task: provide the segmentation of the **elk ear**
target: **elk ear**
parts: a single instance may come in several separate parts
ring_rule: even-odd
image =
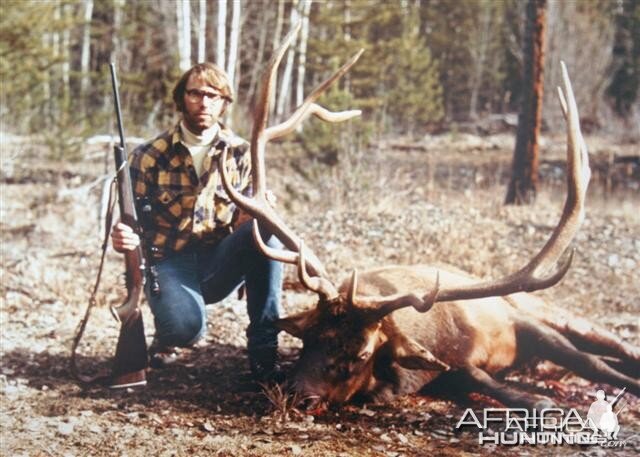
[[[449,365],[437,358],[427,349],[413,339],[407,337],[398,338],[392,342],[394,360],[402,367],[413,370],[434,370],[447,371],[450,369]]]
[[[308,310],[310,311],[305,311],[274,321],[274,326],[279,329],[288,333],[295,337],[302,339],[307,329],[308,329],[318,321],[318,315],[316,310]]]
[[[365,335],[365,343],[360,349],[357,357],[360,361],[364,361],[369,359],[373,354],[375,352],[376,346],[379,340],[379,331],[381,327],[381,322],[376,322],[373,327],[366,330]]]

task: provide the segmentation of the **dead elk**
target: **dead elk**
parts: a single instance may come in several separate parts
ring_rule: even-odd
[[[360,53],[326,81],[317,87],[287,121],[267,129],[268,102],[279,64],[296,31],[287,37],[270,62],[262,83],[262,92],[255,112],[251,144],[254,198],[238,194],[229,183],[222,165],[223,184],[233,201],[254,217],[254,235],[266,256],[297,265],[300,282],[320,296],[316,308],[279,320],[278,327],[303,340],[303,351],[293,371],[293,383],[301,398],[306,398],[310,409],[322,404],[347,402],[357,394],[376,400],[386,400],[395,395],[419,391],[437,378],[448,376],[457,388],[484,393],[509,406],[540,407],[552,403],[546,397],[525,394],[496,380],[495,375],[533,358],[549,360],[589,380],[623,387],[640,397],[640,351],[620,340],[617,336],[582,319],[567,316],[528,292],[553,286],[565,275],[573,254],[565,255],[584,217],[585,196],[590,175],[587,151],[580,130],[577,108],[568,75],[563,65],[563,88],[558,91],[567,126],[567,197],[560,220],[542,249],[520,270],[501,279],[482,282],[452,268],[437,268],[430,266],[387,266],[355,274],[338,289],[332,284],[318,259],[267,202],[264,156],[267,142],[291,132],[310,113],[332,123],[358,115],[357,110],[334,114],[315,104],[319,95],[354,64]],[[258,225],[284,242],[287,251],[274,251],[262,243]]]

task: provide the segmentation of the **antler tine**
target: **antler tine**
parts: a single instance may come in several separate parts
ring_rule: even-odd
[[[264,74],[259,98],[254,111],[254,120],[252,130],[251,148],[252,174],[252,183],[254,196],[253,200],[239,193],[229,183],[225,165],[226,161],[226,149],[220,156],[220,168],[223,185],[232,200],[249,214],[263,213],[261,206],[268,206],[265,199],[266,179],[264,160],[264,150],[266,143],[264,132],[267,124],[270,98],[277,75],[277,69],[288,48],[302,26],[299,22],[285,38],[268,63]]]
[[[267,125],[270,100],[277,77],[277,71],[280,63],[286,52],[301,28],[301,22],[299,22],[285,38],[269,61],[264,75],[259,99],[254,112],[254,121],[252,130],[251,147],[252,169],[254,195],[258,196],[263,195],[266,189],[266,174],[264,164],[264,160],[260,160],[260,154],[264,155],[264,151],[266,144],[269,140],[265,134],[266,125]]]
[[[378,319],[400,308],[411,306],[421,312],[427,311],[434,303],[457,300],[463,300],[506,295],[519,292],[529,292],[550,287],[560,281],[567,272],[573,257],[573,250],[564,260],[560,260],[572,241],[584,217],[585,211],[584,206],[587,189],[591,174],[588,161],[588,152],[580,130],[578,110],[566,67],[562,63],[562,70],[564,90],[559,90],[560,102],[567,124],[567,178],[568,192],[560,220],[542,249],[521,270],[497,280],[477,283],[459,287],[440,288],[438,276],[432,291],[421,299],[412,294],[403,296],[381,297],[352,297],[353,305],[362,311],[365,317]]]
[[[254,121],[252,133],[251,148],[253,197],[250,198],[238,192],[230,183],[225,165],[227,153],[225,148],[220,157],[220,168],[223,185],[228,195],[237,205],[263,224],[270,232],[275,234],[291,251],[299,251],[299,239],[294,232],[290,230],[266,200],[266,175],[264,158],[267,140],[265,130],[268,118],[269,102],[277,74],[278,67],[286,51],[300,29],[300,24],[297,24],[285,38],[270,60],[264,74],[260,96],[254,112]],[[308,253],[307,261],[315,274],[326,276],[326,272],[322,264],[313,253]],[[274,253],[270,250],[265,255],[269,256]],[[279,259],[279,255],[273,258]],[[262,241],[261,245],[266,246]]]
[[[399,309],[411,306],[420,313],[424,313],[430,309],[436,301],[439,290],[439,273],[436,273],[436,277],[435,284],[432,290],[421,298],[412,293],[408,294],[398,294],[391,296],[378,297],[372,296],[358,297],[356,293],[357,291],[357,270],[354,270],[351,277],[347,290],[348,304],[363,314],[363,319],[368,320],[371,322],[377,321],[387,315]]]
[[[566,251],[585,215],[584,203],[587,189],[591,174],[588,162],[588,155],[580,128],[578,111],[569,76],[565,64],[561,62],[562,73],[564,89],[563,93],[564,97],[560,98],[560,104],[562,109],[566,108],[567,140],[567,196],[560,221],[545,245],[530,263],[531,267],[530,271],[532,275],[542,271],[548,271],[557,261],[562,254]],[[567,225],[570,229],[566,229]]]
[[[479,283],[457,288],[441,288],[433,302],[449,301],[459,299],[467,299],[506,295],[517,292],[538,290],[552,286],[562,278],[568,269],[574,253],[569,254],[563,261],[559,261],[572,241],[584,217],[585,212],[584,203],[590,175],[587,150],[580,129],[578,111],[567,70],[563,62],[562,69],[564,91],[561,90],[560,102],[561,108],[565,114],[567,125],[567,174],[568,192],[561,218],[548,240],[538,253],[520,270],[499,280]],[[551,272],[542,277],[539,276],[551,270]]]
[[[297,264],[299,256],[296,252],[273,248],[272,248],[265,243],[259,231],[258,221],[253,218],[253,237],[257,247],[266,257],[285,263],[292,264]]]
[[[262,88],[259,100],[255,110],[251,142],[252,180],[254,197],[250,198],[241,194],[231,185],[225,165],[227,156],[226,148],[221,154],[219,167],[224,188],[231,199],[241,208],[253,217],[271,233],[278,237],[290,252],[274,250],[270,248],[262,241],[257,225],[254,225],[254,236],[259,247],[266,256],[288,263],[304,262],[302,269],[306,273],[307,269],[319,278],[311,278],[322,284],[318,287],[313,286],[309,288],[330,297],[336,289],[326,278],[327,274],[322,264],[311,250],[303,246],[300,238],[288,227],[266,199],[266,179],[265,154],[266,144],[271,140],[290,132],[310,114],[314,114],[324,120],[331,122],[338,122],[357,116],[361,111],[331,112],[313,103],[328,87],[349,70],[361,55],[362,50],[333,75],[314,90],[288,120],[277,126],[267,129],[268,111],[270,98],[277,75],[277,69],[284,55],[300,28],[299,23],[285,39],[269,62],[262,81]]]
[[[296,265],[299,279],[306,288],[323,296],[326,300],[330,300],[338,296],[337,290],[333,284],[325,278],[319,277],[311,277],[306,268],[305,250],[303,240],[300,240],[300,253],[272,248],[265,244],[259,232],[258,222],[254,218],[253,223],[253,236],[259,250],[266,256],[272,259],[285,263]]]
[[[225,147],[220,156],[219,163],[219,167],[223,185],[230,199],[262,225],[266,227],[269,232],[275,235],[284,244],[286,248],[292,251],[291,255],[297,255],[300,249],[300,239],[284,222],[278,214],[267,201],[264,194],[257,194],[251,198],[247,197],[236,190],[231,184],[225,164],[227,159],[227,151]],[[307,252],[306,261],[309,265],[313,273],[320,276],[327,276],[326,271],[324,267],[317,257],[306,247]],[[283,255],[287,258],[290,258],[281,252],[272,256],[273,250],[268,248],[262,252],[269,257],[289,263],[296,263],[280,259]],[[266,246],[262,239],[259,245]]]
[[[312,277],[307,273],[306,264],[304,244],[301,239],[300,248],[297,265],[298,267],[298,276],[302,284],[307,288],[317,293],[323,297],[324,301],[334,300],[339,294],[335,286],[327,279],[320,276]]]
[[[309,115],[313,114],[321,119],[331,123],[347,120],[360,115],[361,110],[352,110],[340,112],[332,112],[314,103],[333,83],[349,71],[349,70],[357,61],[365,50],[361,48],[355,55],[330,77],[316,87],[290,117],[290,118],[280,124],[271,127],[266,130],[265,135],[268,141],[281,137],[291,132],[306,119]]]

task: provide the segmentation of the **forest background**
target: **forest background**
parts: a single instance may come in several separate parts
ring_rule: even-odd
[[[447,263],[479,277],[501,277],[515,270],[544,243],[557,219],[565,192],[565,133],[554,90],[560,81],[560,59],[567,63],[582,118],[593,173],[585,221],[576,239],[577,252],[570,272],[558,287],[537,293],[564,316],[575,311],[639,347],[640,185],[640,0],[547,0],[540,174],[544,185],[532,205],[503,205],[521,97],[526,0],[247,1],[115,0],[0,0],[0,455],[146,456],[201,455],[237,456],[300,455],[387,457],[437,455],[548,456],[547,447],[480,446],[475,433],[457,433],[453,428],[466,407],[464,400],[410,395],[384,405],[347,405],[322,418],[303,415],[247,382],[250,378],[246,352],[247,305],[234,294],[208,310],[207,336],[202,347],[186,350],[184,363],[149,372],[149,387],[131,394],[80,386],[68,370],[70,347],[93,287],[100,259],[114,138],[116,127],[108,62],[117,63],[127,140],[149,138],[177,121],[170,90],[182,71],[200,60],[217,62],[231,74],[237,96],[226,121],[242,136],[249,137],[253,107],[267,59],[296,22],[303,22],[297,40],[281,64],[271,123],[285,119],[302,98],[362,47],[366,50],[358,63],[319,102],[331,109],[363,109],[361,118],[333,126],[310,118],[299,132],[268,148],[269,184],[288,223],[322,258],[332,279],[346,278],[352,270],[392,264]],[[110,366],[120,327],[108,310],[125,300],[122,257],[108,248],[96,306],[79,349],[79,366],[89,371]],[[611,386],[592,384],[548,363],[510,374],[505,381],[585,413],[599,387],[612,394]],[[636,456],[640,450],[640,399],[627,397],[629,404],[620,414],[621,438],[631,440],[628,448],[614,450],[616,456]],[[315,305],[316,296],[299,289],[295,270],[288,266],[282,305],[288,315]],[[302,343],[281,333],[280,353],[285,370],[292,366]],[[153,320],[149,306],[143,305],[148,342],[153,338]],[[478,409],[495,403],[478,395],[467,400]],[[576,447],[554,447],[554,454],[575,456]],[[579,449],[586,456],[601,456],[603,449]]]
[[[366,49],[358,65],[321,101],[331,109],[358,108],[364,111],[362,118],[345,129],[311,122],[296,137],[308,151],[328,163],[337,163],[338,153],[385,134],[406,134],[413,136],[472,128],[483,134],[482,126],[513,123],[521,92],[522,42],[525,0],[408,0],[387,2],[367,0],[318,1],[204,0],[7,0],[2,2],[0,22],[0,74],[2,82],[0,111],[3,135],[41,134],[53,159],[80,155],[84,137],[114,131],[113,103],[107,63],[117,62],[127,134],[147,137],[172,124],[176,115],[170,92],[179,75],[197,61],[214,61],[227,70],[232,79],[237,99],[226,121],[243,136],[249,136],[251,112],[264,65],[287,31],[300,20],[303,28],[281,67],[272,119],[283,119],[315,84],[323,80],[360,48]],[[547,5],[547,25],[544,71],[543,131],[563,129],[552,88],[559,84],[560,59],[568,63],[585,129],[617,136],[619,141],[637,141],[640,136],[640,0],[550,0]]]

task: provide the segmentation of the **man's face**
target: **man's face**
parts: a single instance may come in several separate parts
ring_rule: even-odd
[[[183,119],[188,129],[194,133],[199,134],[216,124],[224,111],[227,103],[218,90],[205,83],[205,81],[198,74],[192,74],[187,82],[184,97],[184,104]]]

